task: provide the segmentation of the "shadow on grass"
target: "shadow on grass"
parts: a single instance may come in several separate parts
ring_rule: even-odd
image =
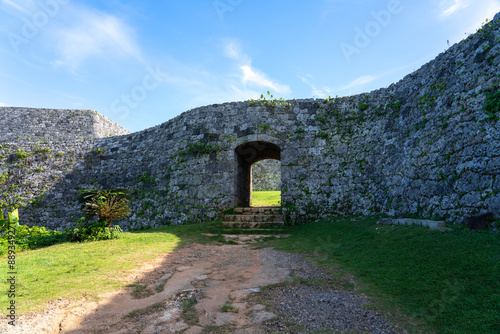
[[[128,288],[125,294],[105,295],[98,308],[78,320],[87,325],[77,329],[70,328],[63,331],[68,334],[79,333],[97,324],[103,325],[103,321],[111,321],[110,329],[104,331],[105,333],[131,329],[127,327],[133,322],[133,326],[141,325],[148,326],[147,317],[162,311],[167,312],[169,307],[164,301],[169,300],[178,300],[178,296],[185,294],[187,299],[181,301],[181,316],[187,324],[200,326],[194,306],[197,302],[189,293],[196,284],[191,282],[194,278],[179,282],[178,272],[182,276],[182,271],[175,268],[190,265],[185,262],[189,260],[176,253],[180,248],[190,243],[207,244],[228,244],[220,241],[217,237],[223,231],[221,221],[199,224],[190,224],[178,226],[169,226],[126,233],[124,237],[136,239],[136,243],[153,238],[161,238],[166,235],[176,240],[170,252],[163,253],[155,248],[141,248],[143,252],[148,251],[154,253],[150,261],[143,263],[146,267],[139,271],[133,269],[125,274],[138,273],[132,282],[123,282],[119,288]],[[89,245],[95,243],[83,243],[80,245]],[[214,236],[208,236],[204,233],[214,234]],[[129,247],[128,252],[135,251]],[[167,283],[171,279],[175,282]],[[112,291],[118,292],[118,288]],[[98,275],[103,273],[94,273]]]
[[[123,287],[128,283],[120,282],[123,274],[138,267],[143,263],[163,255],[167,257],[172,252],[190,242],[205,243],[213,243],[216,239],[202,234],[201,232],[216,233],[220,231],[221,221],[211,223],[164,227],[155,229],[122,233],[118,239],[99,241],[73,242],[65,241],[64,234],[49,237],[43,236],[29,242],[32,249],[20,251],[15,254],[16,287],[16,294],[17,316],[32,311],[40,311],[45,303],[61,298],[80,298],[84,295],[96,295]],[[2,255],[0,259],[5,265],[1,265],[0,274],[5,278],[9,269],[7,265],[8,260],[7,255]],[[0,305],[7,305],[9,301],[7,294],[0,294]],[[4,291],[8,290],[7,282],[3,281],[0,287]]]

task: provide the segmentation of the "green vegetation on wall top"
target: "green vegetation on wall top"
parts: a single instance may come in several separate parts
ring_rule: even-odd
[[[267,99],[264,94],[261,94],[261,96],[259,100],[250,99],[248,102],[248,106],[264,106],[271,107],[274,109],[273,110],[278,107],[288,108],[292,107],[291,103],[287,102],[283,98],[277,99],[275,99],[273,95],[268,91],[267,94]]]

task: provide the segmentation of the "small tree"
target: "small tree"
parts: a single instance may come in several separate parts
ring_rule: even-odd
[[[118,238],[118,236],[122,231],[120,227],[112,224],[114,219],[121,219],[127,217],[130,212],[130,208],[128,202],[131,198],[126,189],[102,190],[84,189],[79,191],[78,198],[83,205],[83,209],[86,213],[87,217],[83,217],[75,223],[75,227],[69,230],[68,235],[69,240],[82,242],[83,241],[105,240]],[[90,216],[98,216],[97,222],[86,219]]]
[[[106,222],[106,227],[112,227],[114,219],[122,219],[128,216],[130,212],[129,202],[132,198],[128,195],[129,191],[125,189],[101,190],[87,189],[79,190],[79,201],[84,205],[84,210],[88,216],[98,216],[98,222]]]

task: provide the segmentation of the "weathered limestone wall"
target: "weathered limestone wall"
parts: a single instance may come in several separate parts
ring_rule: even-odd
[[[281,175],[280,171],[281,167],[281,164],[279,160],[273,160],[269,159],[269,160],[260,161],[252,166],[252,190],[257,191],[272,191],[281,190]]]
[[[20,205],[27,206],[22,210],[21,219],[25,222],[32,224],[47,224],[53,227],[57,226],[71,219],[79,210],[79,206],[75,203],[76,189],[72,187],[65,187],[68,178],[72,178],[75,173],[76,163],[92,152],[96,138],[127,134],[129,132],[93,110],[65,110],[1,107],[0,112],[0,208],[9,208]],[[54,215],[65,218],[54,221]]]
[[[461,221],[464,215],[490,211],[500,215],[500,124],[498,120],[500,106],[496,104],[496,116],[489,117],[484,109],[487,92],[498,92],[500,69],[500,21],[453,47],[399,82],[385,89],[332,102],[319,102],[317,109],[296,116],[307,134],[294,153],[285,156],[297,158],[282,162],[298,165],[288,179],[289,185],[284,200],[302,208],[297,211],[305,216],[309,212],[363,213],[382,212],[397,216],[411,214],[428,217],[441,217]]]
[[[494,105],[490,115],[484,108],[500,84],[500,19],[446,52],[390,87],[355,96],[322,100],[288,101],[290,105],[269,106],[245,102],[206,106],[191,110],[161,125],[136,133],[115,137],[82,141],[80,153],[72,155],[62,146],[63,158],[59,164],[56,154],[47,159],[54,163],[51,173],[59,175],[40,200],[30,204],[21,211],[22,219],[30,223],[60,228],[69,225],[81,214],[76,203],[76,190],[80,188],[110,188],[125,187],[134,191],[133,215],[120,224],[133,228],[202,221],[219,216],[223,210],[233,207],[237,201],[239,175],[245,172],[238,163],[236,148],[243,147],[246,155],[254,160],[269,154],[266,142],[280,147],[282,200],[288,220],[295,223],[306,222],[312,218],[343,214],[368,214],[383,212],[393,216],[408,216],[437,217],[459,222],[467,215],[491,211],[500,217],[500,106]],[[44,157],[39,149],[37,154],[23,160],[26,166],[16,167],[3,162],[1,168],[8,169],[10,184],[22,186]],[[33,193],[36,199],[43,191],[39,184]],[[42,132],[36,136],[53,139]],[[15,141],[15,130],[8,140]],[[108,132],[100,131],[101,137]]]
[[[129,132],[117,125],[112,121],[92,110],[66,110],[48,109],[5,107],[0,107],[0,127],[1,131],[0,142],[18,142],[25,139],[34,142],[39,140],[60,141],[79,141],[93,139],[99,137],[107,137],[111,135],[119,135],[128,134]]]

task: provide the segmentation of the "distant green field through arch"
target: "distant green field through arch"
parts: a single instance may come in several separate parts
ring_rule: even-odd
[[[264,159],[258,161],[251,166],[250,207],[281,207],[281,161],[277,158],[272,158],[270,159]]]
[[[277,206],[281,206],[281,191],[253,191],[252,194],[251,206],[254,207],[262,207]]]

